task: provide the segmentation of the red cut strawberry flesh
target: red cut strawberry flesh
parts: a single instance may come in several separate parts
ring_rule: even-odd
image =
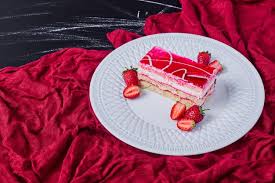
[[[176,102],[178,103],[174,104],[171,110],[171,111],[170,115],[171,119],[175,120],[178,119],[183,116],[186,109],[186,106],[185,105],[180,103],[181,102]]]
[[[191,131],[195,126],[195,122],[194,120],[190,120],[182,119],[177,122],[177,127],[182,130],[185,131]]]
[[[219,73],[220,72],[224,69],[223,68],[221,64],[220,65],[219,61],[215,60],[209,64],[209,66],[215,68],[215,72]]]
[[[132,99],[138,97],[140,94],[140,88],[138,86],[132,85],[133,86],[128,86],[124,89],[123,94],[124,97],[127,98]]]

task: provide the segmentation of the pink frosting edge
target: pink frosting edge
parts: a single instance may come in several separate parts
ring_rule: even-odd
[[[212,84],[212,85],[206,93],[202,98],[199,99],[202,99],[207,98],[211,93],[212,95],[212,91],[213,92],[215,87],[215,83]],[[158,81],[156,81],[157,83],[164,84],[170,86],[170,87],[175,89],[176,91],[177,89],[169,84]],[[143,74],[139,74],[142,75],[152,80],[155,80],[150,77],[150,76]],[[192,96],[197,97],[189,93],[181,91],[187,95],[188,95]]]
[[[181,86],[186,86],[186,84],[189,88],[193,88],[199,90],[204,90],[211,82],[212,81],[216,78],[216,74],[212,74],[207,80],[203,87],[201,87],[194,85],[193,84],[188,82],[188,81],[181,78],[170,73],[168,73],[164,71],[153,66],[147,65],[149,64],[144,64],[140,62],[139,63],[139,67],[149,72],[151,72],[161,76],[162,77],[168,80],[168,79],[172,81],[173,82],[175,82]]]

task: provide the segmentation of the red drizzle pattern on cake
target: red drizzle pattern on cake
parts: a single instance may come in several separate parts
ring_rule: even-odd
[[[203,86],[207,83],[209,79],[212,79],[215,74],[214,72],[214,68],[200,64],[189,59],[172,53],[164,50],[158,47],[154,47],[146,54],[140,62],[141,65],[155,68],[164,72],[165,73],[169,73],[188,83],[191,83],[196,86],[203,88]]]

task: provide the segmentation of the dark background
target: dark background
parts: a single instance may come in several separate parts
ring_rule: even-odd
[[[8,66],[19,66],[36,59],[45,54],[56,51],[62,48],[69,47],[80,47],[90,49],[111,49],[112,47],[106,39],[106,33],[116,29],[121,28],[141,34],[143,33],[143,27],[145,18],[150,15],[171,12],[180,11],[180,3],[176,0],[47,0],[31,0],[27,1],[17,0],[0,0],[0,68]]]

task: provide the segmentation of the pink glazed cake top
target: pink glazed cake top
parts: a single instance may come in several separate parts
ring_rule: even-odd
[[[200,64],[189,59],[172,53],[164,50],[163,49],[158,47],[154,47],[144,56],[140,62],[140,64],[143,69],[150,70],[153,68],[153,70],[159,70],[164,75],[168,73],[173,76],[178,80],[183,80],[182,84],[186,83],[186,82],[194,85],[198,87],[203,88],[208,82],[210,80],[214,79],[216,74],[214,72],[214,68],[201,64]]]

